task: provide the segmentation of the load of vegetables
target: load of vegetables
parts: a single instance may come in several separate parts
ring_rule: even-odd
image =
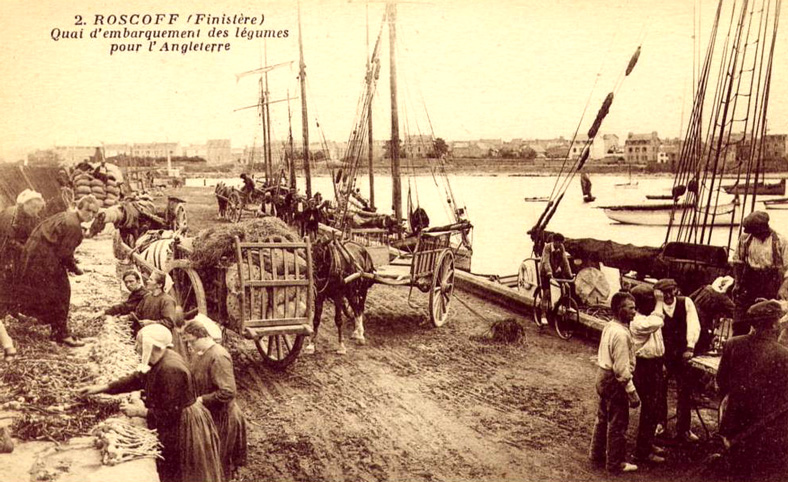
[[[102,464],[107,465],[114,465],[140,458],[161,458],[161,446],[156,431],[141,427],[119,419],[108,419],[94,429],[93,434],[96,438],[95,444],[102,454]]]

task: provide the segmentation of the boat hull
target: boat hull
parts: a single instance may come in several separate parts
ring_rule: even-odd
[[[781,199],[776,199],[764,201],[764,206],[765,204],[766,209],[773,210],[788,210],[788,198],[779,198]]]
[[[744,185],[735,185],[723,186],[724,191],[729,194],[746,194],[767,195],[785,195],[786,187],[786,180],[783,179],[777,183],[773,183],[757,184],[755,191],[753,193],[753,187]]]
[[[671,203],[667,205],[650,205],[616,206],[607,207],[603,208],[606,216],[613,221],[623,224],[657,226],[669,226],[672,218],[674,224],[680,222],[685,212],[692,214],[688,211],[698,209],[692,205],[674,207]],[[738,221],[731,220],[731,214],[735,206],[731,204],[717,206],[713,224],[711,220],[706,225],[723,226],[738,225]],[[706,214],[699,211],[702,216]]]

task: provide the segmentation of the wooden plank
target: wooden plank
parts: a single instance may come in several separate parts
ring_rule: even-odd
[[[309,286],[309,280],[286,280],[280,279],[278,280],[260,280],[248,281],[247,284],[248,287],[261,287],[268,288],[292,286]]]
[[[280,243],[276,242],[272,243],[260,243],[244,242],[246,243],[241,243],[241,247],[245,249],[251,248],[255,249],[270,248],[283,248],[287,249],[304,248],[305,244],[304,243],[284,242]]]
[[[249,328],[244,331],[244,337],[254,339],[269,336],[267,337],[278,335],[309,335],[313,334],[313,330],[310,324],[301,324],[299,325],[291,325],[272,327]]]
[[[242,273],[243,258],[239,238],[235,235],[234,240],[236,251],[236,256],[238,268],[238,278],[240,287],[241,301],[240,309],[241,309],[240,318],[241,330],[245,329],[246,307],[247,300],[246,299],[246,290],[244,285],[244,281]]]

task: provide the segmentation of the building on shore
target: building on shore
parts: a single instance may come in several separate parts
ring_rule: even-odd
[[[649,134],[637,134],[630,132],[624,144],[625,161],[629,164],[637,164],[646,165],[650,163],[656,163],[658,160],[660,141],[657,131],[654,131]]]

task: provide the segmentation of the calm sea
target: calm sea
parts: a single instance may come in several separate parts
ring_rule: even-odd
[[[474,253],[472,271],[476,273],[505,275],[516,273],[521,261],[532,254],[532,243],[526,233],[538,219],[546,206],[546,202],[525,202],[523,198],[549,196],[556,181],[555,177],[527,177],[502,174],[495,176],[458,175],[450,177],[451,188],[459,206],[466,206],[474,227],[473,240]],[[579,238],[587,237],[643,246],[660,246],[665,241],[666,227],[633,226],[614,223],[607,218],[600,206],[646,203],[646,194],[669,194],[673,181],[671,177],[633,177],[632,182],[638,185],[624,188],[615,185],[628,182],[627,176],[603,175],[591,175],[596,202],[583,204],[579,178],[573,180],[548,229],[562,232],[566,237]],[[403,203],[407,198],[409,186],[414,204],[418,203],[427,211],[433,225],[450,223],[451,210],[447,202],[449,192],[442,180],[427,176],[416,176],[409,178],[403,177]],[[391,200],[391,180],[389,176],[375,175],[376,204],[381,212],[390,212]],[[771,224],[774,229],[788,235],[788,211],[770,210]],[[325,199],[334,199],[330,177],[313,178],[313,191],[322,193]],[[715,228],[714,244],[727,246],[728,228]],[[223,179],[187,179],[187,186],[213,185]],[[358,185],[364,195],[369,196],[368,180],[362,179]],[[235,178],[224,182],[240,185],[240,179]],[[722,194],[720,200],[728,200],[732,197]],[[760,201],[755,208],[765,209]],[[304,186],[300,182],[299,189],[303,192]]]

